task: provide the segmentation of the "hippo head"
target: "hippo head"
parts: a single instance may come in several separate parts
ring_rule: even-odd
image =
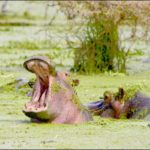
[[[25,115],[31,118],[33,119],[31,120],[46,121],[52,122],[55,121],[61,123],[69,123],[86,121],[89,115],[82,112],[81,114],[81,110],[84,110],[84,109],[81,104],[78,100],[75,92],[72,86],[70,81],[69,74],[66,72],[57,72],[54,67],[54,66],[47,57],[39,56],[35,56],[28,59],[24,62],[24,67],[29,71],[35,74],[36,76],[36,81],[33,88],[32,97],[30,101],[26,103],[22,111],[26,114]]]

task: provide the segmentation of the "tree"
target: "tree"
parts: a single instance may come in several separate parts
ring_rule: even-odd
[[[87,2],[80,1],[76,1],[64,2],[58,1],[60,2],[56,2],[62,12],[66,15],[68,20],[72,20],[73,24],[80,25],[75,32],[80,41],[80,47],[76,48],[75,52],[74,65],[72,69],[75,71],[88,73],[95,72],[102,72],[111,70],[114,71],[126,72],[126,61],[130,52],[130,49],[126,50],[120,47],[120,41],[118,32],[118,28],[122,25],[127,25],[132,26],[132,33],[129,39],[135,41],[136,35],[137,26],[140,25],[145,29],[143,36],[139,37],[141,40],[147,37],[149,31],[150,21],[150,2],[146,1],[142,2],[143,1],[85,1]],[[72,26],[72,30],[76,27]]]

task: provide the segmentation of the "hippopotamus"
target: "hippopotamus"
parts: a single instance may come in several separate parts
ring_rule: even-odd
[[[33,89],[32,93],[31,100],[24,105],[23,109],[23,113],[27,116],[31,118],[31,121],[38,122],[46,122],[60,124],[76,124],[81,123],[92,120],[92,116],[88,109],[81,103],[72,85],[71,78],[68,72],[60,72],[56,70],[53,63],[45,56],[33,56],[25,60],[25,61],[23,65],[28,71],[35,74],[36,78],[35,84],[33,85]]]
[[[86,105],[89,110],[95,115],[98,115],[102,117],[115,118],[126,118],[131,119],[129,118],[140,119],[145,119],[150,120],[150,97],[146,96],[142,93],[140,91],[136,91],[134,95],[130,98],[126,99],[127,92],[122,88],[121,89],[120,87],[118,92],[114,94],[110,91],[108,91],[104,92],[103,99],[93,102],[91,102]]]

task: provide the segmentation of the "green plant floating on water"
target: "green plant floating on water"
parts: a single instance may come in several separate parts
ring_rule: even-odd
[[[53,83],[52,84],[52,92],[57,93],[63,88],[56,82],[55,82]]]
[[[87,108],[83,106],[80,101],[77,95],[74,94],[72,97],[72,102],[77,105],[79,109],[84,110]]]
[[[129,84],[124,86],[124,88],[123,88],[125,92],[124,99],[124,101],[127,101],[133,98],[137,92],[141,91],[144,86],[144,84],[142,83],[137,83],[139,84],[131,85]],[[118,96],[119,93],[117,92],[115,93],[114,94],[115,97]]]
[[[126,101],[134,97],[137,92],[140,91],[141,87],[140,89],[140,86],[135,86],[137,85],[130,87],[126,89],[125,90],[125,95],[124,100]]]
[[[74,104],[78,106],[78,108],[82,109],[80,110],[85,110],[86,109],[81,103],[77,95],[75,94],[73,94],[72,97],[72,99],[71,99]],[[57,82],[54,82],[52,85],[52,92],[57,93],[61,90],[66,90],[64,88],[60,86]],[[68,82],[70,81],[71,82],[69,79]]]

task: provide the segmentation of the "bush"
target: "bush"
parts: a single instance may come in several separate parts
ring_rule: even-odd
[[[73,70],[79,72],[91,73],[94,72],[102,72],[112,70],[116,69],[115,68],[115,59],[116,57],[117,59],[119,50],[118,49],[118,28],[116,24],[114,23],[114,19],[107,16],[107,15],[100,13],[102,14],[94,14],[94,16],[90,18],[87,24],[86,30],[85,33],[85,38],[83,42],[81,47],[75,51],[75,58]]]

